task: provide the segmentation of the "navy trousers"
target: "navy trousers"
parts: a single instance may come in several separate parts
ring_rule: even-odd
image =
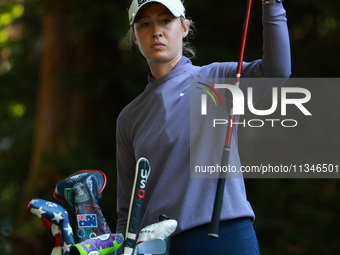
[[[170,255],[258,255],[260,254],[257,240],[252,221],[250,218],[241,218],[233,220],[221,221],[220,225],[219,238],[215,239],[209,238],[208,235],[209,224],[207,224],[190,229],[175,236],[171,237]]]

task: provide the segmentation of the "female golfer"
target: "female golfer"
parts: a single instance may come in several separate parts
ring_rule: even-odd
[[[254,213],[246,197],[243,178],[228,178],[225,185],[221,215],[219,239],[208,239],[209,223],[211,219],[217,183],[217,178],[199,178],[189,175],[197,168],[206,173],[202,164],[213,166],[220,162],[227,126],[213,127],[211,110],[226,108],[231,101],[227,93],[219,92],[222,106],[217,107],[207,99],[207,112],[205,116],[201,110],[201,98],[203,91],[198,89],[199,85],[190,85],[195,80],[208,82],[197,82],[208,91],[209,79],[225,79],[231,83],[236,74],[237,62],[213,63],[203,66],[195,66],[183,53],[193,53],[186,40],[191,30],[191,23],[186,17],[185,8],[180,0],[133,0],[129,10],[129,17],[131,38],[147,61],[150,71],[147,84],[144,91],[123,110],[117,120],[117,210],[118,216],[117,233],[125,232],[136,161],[141,157],[147,157],[151,166],[151,172],[147,184],[139,229],[158,221],[158,214],[165,214],[178,222],[178,226],[171,239],[170,254],[182,255],[189,254],[219,254],[259,254],[259,250],[256,235],[253,227]],[[289,78],[291,71],[289,39],[285,12],[281,0],[257,1],[263,5],[263,59],[243,64],[242,77],[253,78]],[[229,164],[239,169],[241,165],[237,145],[237,128],[233,128]],[[274,86],[281,84],[258,84],[253,87],[253,96],[256,101]],[[240,89],[246,92],[245,86],[241,79]]]

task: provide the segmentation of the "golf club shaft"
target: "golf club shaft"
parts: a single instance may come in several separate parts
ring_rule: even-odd
[[[217,185],[213,211],[212,218],[210,225],[208,236],[214,238],[219,238],[219,230],[220,218],[222,206],[225,183],[226,173],[222,172],[219,177]],[[238,63],[236,77],[236,81],[235,86],[239,87],[241,75],[243,59],[246,40],[249,21],[252,0],[248,0],[247,5],[246,13],[244,23],[241,45]],[[232,124],[234,119],[233,110],[233,105],[232,103],[229,117],[228,126],[225,144],[223,151],[222,158],[221,166],[227,166],[229,161],[230,149],[231,140],[232,132]]]

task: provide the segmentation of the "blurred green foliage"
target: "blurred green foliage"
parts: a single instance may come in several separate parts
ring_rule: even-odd
[[[103,211],[111,229],[115,229],[115,121],[122,108],[144,89],[146,82],[147,65],[136,49],[126,50],[121,44],[128,29],[127,14],[128,0],[104,0],[100,1],[78,0],[59,1],[65,5],[63,11],[64,37],[56,40],[67,40],[73,52],[64,60],[69,70],[63,74],[71,91],[76,91],[78,86],[71,84],[74,79],[81,83],[82,91],[90,98],[87,124],[82,131],[76,134],[78,141],[73,149],[61,155],[52,155],[55,168],[59,170],[59,176],[65,177],[80,169],[91,168],[104,170],[108,176],[108,184],[104,194]],[[17,226],[20,198],[25,191],[24,186],[30,168],[40,79],[45,40],[42,29],[42,16],[52,7],[53,0],[1,0],[0,5],[0,205],[0,254],[9,255],[33,251],[37,254],[49,254],[54,242],[53,237],[45,234],[50,231],[42,227],[36,218],[24,226]],[[246,180],[248,195],[257,215],[255,224],[262,254],[335,254],[340,251],[339,241],[339,180],[307,180],[258,179]],[[338,69],[340,34],[340,2],[335,0],[322,1],[316,0],[287,0],[284,4],[287,11],[291,42],[293,77],[339,77]],[[198,65],[219,61],[233,61],[237,59],[245,5],[245,1],[238,1],[206,0],[186,0],[187,15],[194,20],[198,33],[193,43],[197,49],[197,58],[192,61]],[[245,61],[261,58],[262,52],[261,3],[254,0],[245,55]],[[92,68],[86,71],[77,68],[84,54],[91,55]],[[268,137],[267,143],[284,136],[266,130],[259,138]],[[254,137],[250,140],[240,137],[240,144],[256,146],[259,142]],[[53,186],[43,194],[34,195],[52,200]],[[253,157],[266,153],[266,146],[253,153]],[[339,124],[339,114],[335,111],[334,124]],[[273,153],[269,157],[280,160],[280,156]],[[25,242],[25,235],[31,237],[30,242]],[[27,209],[28,218],[35,218]],[[27,185],[38,185],[38,181]]]

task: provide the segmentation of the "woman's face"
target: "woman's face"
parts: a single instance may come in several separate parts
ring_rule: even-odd
[[[143,7],[138,14],[135,22],[133,25],[133,35],[135,43],[138,45],[140,51],[149,63],[153,63],[153,64],[169,62],[182,57],[183,38],[188,34],[189,25],[183,25],[181,19],[174,17],[170,11],[163,5],[158,3],[150,3]]]

